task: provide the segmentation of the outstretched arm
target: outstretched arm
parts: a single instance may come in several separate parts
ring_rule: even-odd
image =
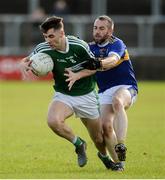
[[[70,91],[72,87],[75,82],[80,79],[94,74],[96,72],[95,70],[91,70],[85,69],[75,73],[73,72],[72,71],[70,68],[66,68],[65,71],[64,75],[67,77],[66,82],[68,82],[68,86]]]
[[[74,66],[73,66],[69,68],[73,71],[71,72],[76,72],[82,70],[82,69],[95,70],[100,70],[102,71],[110,69],[116,66],[118,63],[120,59],[120,57],[119,56],[115,54],[111,54],[110,56],[104,59],[96,58],[89,58],[89,59],[78,64]]]
[[[110,56],[106,58],[101,60],[101,62],[102,70],[106,70],[110,69],[114,67],[118,64],[119,60],[119,57],[115,54],[111,54]]]
[[[84,68],[92,70],[102,70],[102,71],[110,69],[116,66],[117,65],[120,58],[115,54],[111,54],[110,56],[104,59],[96,58],[94,58],[96,59],[92,58],[83,65],[84,67]]]

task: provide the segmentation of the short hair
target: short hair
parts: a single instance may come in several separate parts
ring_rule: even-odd
[[[56,30],[57,30],[63,27],[63,18],[55,16],[51,16],[53,17],[48,17],[39,27],[42,32],[45,33],[50,29],[53,28]]]
[[[109,24],[109,26],[112,30],[114,27],[114,22],[109,16],[105,15],[102,15],[100,16],[96,19],[102,20],[100,21],[107,20]]]

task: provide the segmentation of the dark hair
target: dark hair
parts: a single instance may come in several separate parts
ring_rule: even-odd
[[[56,30],[62,28],[63,26],[63,18],[55,16],[51,16],[53,17],[48,17],[39,27],[42,32],[45,33],[50,29],[53,28]]]
[[[107,20],[109,24],[111,29],[115,28],[114,27],[114,22],[113,21],[109,16],[105,15],[102,15],[100,16],[96,19],[102,20],[100,21]]]

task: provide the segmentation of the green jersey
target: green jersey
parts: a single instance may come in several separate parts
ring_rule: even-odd
[[[68,82],[66,82],[67,77],[65,75],[64,77],[65,69],[66,68],[68,68],[88,59],[89,57],[93,57],[93,55],[91,52],[87,43],[73,36],[67,36],[66,39],[66,50],[65,52],[56,50],[51,48],[47,42],[44,42],[37,45],[32,54],[32,55],[38,53],[38,52],[42,52],[47,54],[50,55],[53,60],[54,64],[54,67],[52,71],[55,82],[54,89],[58,92],[69,95],[74,96],[84,95],[92,91],[95,87],[95,83],[94,76],[89,76],[81,79],[75,82],[70,91],[69,92],[68,86]]]

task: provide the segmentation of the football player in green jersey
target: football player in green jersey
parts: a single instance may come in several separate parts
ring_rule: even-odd
[[[63,19],[59,17],[53,16],[48,18],[40,25],[40,29],[44,37],[45,42],[38,44],[30,56],[26,57],[21,61],[20,66],[22,72],[24,76],[28,76],[28,71],[33,70],[30,66],[30,57],[35,54],[39,52],[46,53],[50,55],[54,63],[54,67],[52,71],[55,82],[54,88],[56,92],[49,106],[47,119],[49,127],[53,130],[54,133],[69,141],[74,144],[75,148],[78,158],[78,164],[81,168],[87,163],[86,148],[86,142],[82,139],[74,134],[73,130],[65,123],[65,120],[74,114],[79,117],[88,130],[90,136],[98,150],[102,155],[105,159],[106,166],[108,169],[117,170],[118,167],[108,158],[105,148],[102,133],[102,129],[100,119],[99,106],[97,94],[95,92],[95,82],[93,76],[89,76],[88,72],[86,70],[87,76],[75,82],[71,89],[69,89],[70,85],[69,85],[67,74],[68,68],[81,62],[88,59],[93,58],[93,54],[91,52],[87,43],[73,36],[66,36],[64,30]]]

